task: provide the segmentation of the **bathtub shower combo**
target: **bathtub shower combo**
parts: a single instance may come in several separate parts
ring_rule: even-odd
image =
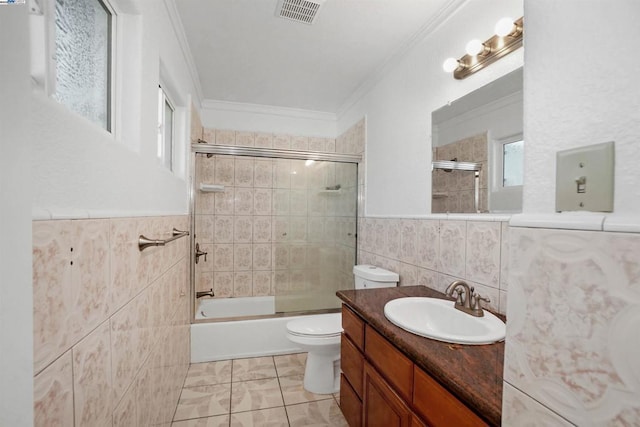
[[[324,319],[331,324],[331,335],[339,335],[339,301],[335,294],[337,290],[354,288],[353,271],[356,258],[358,171],[359,156],[233,146],[225,146],[201,143],[192,145],[194,174],[191,199],[192,225],[192,292],[194,296],[192,334],[192,362],[199,362],[307,351],[299,341],[288,339],[287,324],[293,320]],[[305,335],[298,328],[292,334]]]

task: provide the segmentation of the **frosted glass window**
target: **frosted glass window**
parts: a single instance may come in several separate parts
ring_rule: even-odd
[[[523,185],[523,140],[514,142],[503,144],[503,186],[506,187]]]
[[[158,95],[158,144],[157,155],[163,165],[170,170],[172,170],[173,142],[174,109],[166,94],[160,85],[159,88]]]
[[[56,77],[54,98],[74,111],[109,131],[111,130],[110,115],[110,61],[111,39],[111,14],[100,0],[55,0],[55,67]]]

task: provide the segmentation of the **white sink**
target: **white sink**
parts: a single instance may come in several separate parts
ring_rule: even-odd
[[[485,310],[483,317],[475,317],[454,308],[454,301],[424,297],[406,297],[389,301],[384,308],[385,317],[395,325],[417,335],[445,342],[471,345],[488,344],[504,340],[506,330],[505,323],[497,317]]]

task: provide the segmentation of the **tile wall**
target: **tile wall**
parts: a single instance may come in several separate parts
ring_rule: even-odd
[[[306,166],[304,160],[296,160],[197,155],[196,160],[196,183],[224,185],[224,192],[214,193],[196,192],[196,240],[208,254],[206,262],[202,257],[196,268],[196,288],[201,291],[213,288],[216,298],[295,294],[301,291],[310,294],[317,289],[330,289],[331,301],[335,300],[334,291],[352,286],[351,266],[355,263],[355,218],[357,182],[353,165],[318,162]],[[204,141],[217,144],[351,154],[363,151],[356,144],[355,130],[336,139],[206,128],[202,132]],[[335,184],[341,184],[340,191],[326,191]]]
[[[454,220],[395,218],[359,218],[359,232],[358,263],[376,265],[400,274],[400,286],[423,285],[443,292],[453,280],[462,279],[474,286],[479,294],[488,298],[492,301],[484,306],[502,314],[506,313],[507,290],[508,242],[509,228],[507,222],[474,220]]]
[[[184,216],[41,221],[33,221],[34,327],[34,386],[35,426],[125,426],[170,425],[190,360],[189,325],[188,238],[182,238],[163,247],[153,247],[140,252],[137,244],[140,233],[152,238],[167,238],[173,228],[188,229],[188,218]]]
[[[444,213],[448,212],[463,213],[475,213],[475,176],[473,171],[453,171],[447,172],[437,168],[432,173],[433,190],[432,195],[432,213]],[[473,162],[482,164],[479,177],[479,212],[488,212],[488,187],[487,166],[487,132],[480,134],[438,147],[433,149],[433,159],[450,161],[456,159],[460,162]]]
[[[637,426],[640,419],[640,347],[638,341],[640,326],[640,233],[625,233],[512,227],[510,231],[512,254],[510,268],[511,276],[505,357],[505,390],[503,405],[503,422],[507,425],[524,425],[527,419],[531,425],[564,426]]]

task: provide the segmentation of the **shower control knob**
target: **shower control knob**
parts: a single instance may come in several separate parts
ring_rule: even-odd
[[[204,260],[206,263],[207,259],[207,254],[209,253],[200,250],[199,243],[196,243],[195,262],[197,264],[198,264],[200,256],[204,256]]]

